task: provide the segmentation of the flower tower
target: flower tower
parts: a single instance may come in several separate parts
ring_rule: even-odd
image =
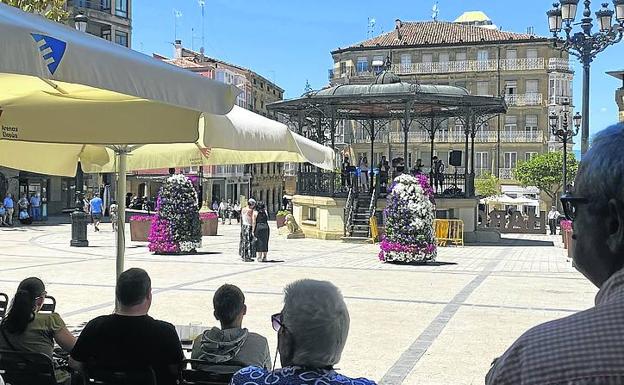
[[[385,210],[386,224],[385,234],[380,244],[379,260],[387,262],[421,262],[434,261],[437,254],[433,225],[435,211],[434,206],[433,191],[429,183],[427,176],[422,174],[414,176],[403,174],[394,179],[387,196],[387,206]]]
[[[197,194],[192,183],[186,176],[180,174],[169,177],[159,192],[156,209],[157,214],[152,223],[149,238],[149,250],[154,253],[165,254],[194,253],[201,245],[201,224],[199,216],[199,208],[197,202]]]

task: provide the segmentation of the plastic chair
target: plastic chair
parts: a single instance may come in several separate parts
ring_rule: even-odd
[[[53,364],[51,358],[42,353],[22,352],[0,350],[0,375],[7,384],[18,385],[57,385],[55,375]]]
[[[202,360],[192,359],[187,359],[183,361],[183,368],[181,374],[181,385],[227,385],[229,384],[234,373],[243,367],[239,365],[217,365]],[[213,371],[200,369],[201,366],[208,367],[219,367],[219,369],[231,369],[229,370],[223,370],[229,373],[218,373]]]
[[[56,305],[56,301],[54,297],[50,296],[46,296],[44,300],[44,302],[40,310],[41,313],[54,313],[55,311]]]
[[[152,368],[148,367],[149,368],[126,370],[91,368],[87,369],[83,376],[84,384],[105,385],[157,385],[155,374]]]
[[[8,306],[9,302],[9,298],[7,294],[3,293],[0,293],[0,319],[3,319],[7,311]]]

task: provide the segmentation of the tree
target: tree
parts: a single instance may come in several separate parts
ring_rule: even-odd
[[[37,13],[42,15],[51,20],[59,22],[65,22],[69,15],[65,6],[65,0],[0,0],[0,2],[19,8],[27,12]]]
[[[500,180],[495,176],[488,172],[486,172],[480,177],[475,180],[475,187],[477,194],[483,197],[487,197],[491,196],[500,195],[501,193]]]
[[[535,186],[545,193],[555,202],[557,199],[563,187],[563,154],[560,152],[550,152],[538,155],[525,162],[519,162],[514,171],[515,178],[524,186]],[[567,155],[567,177],[568,183],[573,181],[578,168],[578,163],[572,153]]]

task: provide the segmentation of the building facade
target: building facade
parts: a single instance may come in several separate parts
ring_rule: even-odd
[[[204,190],[204,199],[209,202],[216,200],[227,200],[238,201],[240,196],[251,197],[266,203],[268,211],[273,214],[279,210],[284,190],[284,165],[280,163],[261,163],[263,164],[219,166],[207,166],[202,168],[203,175],[207,180]],[[266,108],[266,104],[283,99],[284,90],[266,78],[249,69],[206,56],[201,53],[184,48],[181,41],[176,41],[174,47],[174,56],[171,60],[159,55],[153,55],[157,58],[190,70],[204,76],[238,87],[241,91],[235,104],[268,118],[276,118]],[[184,170],[193,173],[199,172],[198,168]]]
[[[427,21],[423,22],[404,22],[396,20],[395,30],[345,48],[339,48],[331,52],[335,67],[329,71],[330,84],[370,84],[384,68],[387,58],[391,61],[391,70],[404,81],[417,83],[462,86],[475,95],[503,95],[509,108],[507,114],[492,118],[480,129],[475,138],[475,171],[478,176],[487,172],[500,176],[504,191],[514,194],[530,194],[536,192],[520,188],[514,180],[513,171],[519,161],[527,160],[537,154],[562,147],[551,137],[548,116],[550,111],[561,111],[566,103],[573,105],[572,94],[573,72],[568,61],[567,54],[555,49],[550,39],[532,34],[501,31],[481,12],[471,12],[463,15],[454,22]],[[361,126],[353,122],[349,122],[339,132],[343,141],[354,143],[351,152],[355,158],[366,155],[370,164],[377,165],[382,155],[390,159],[402,156],[403,134],[398,124],[388,126],[388,130],[376,140],[374,155],[370,153],[370,140]],[[460,120],[449,119],[441,124],[435,138],[435,154],[448,165],[448,154],[453,150],[464,150],[464,129]],[[406,162],[410,168],[420,159],[426,168],[430,167],[431,152],[429,135],[414,122],[408,137],[409,154]],[[456,169],[463,174],[464,163]]]
[[[132,0],[67,0],[67,7],[70,13],[70,22],[74,16],[80,13],[88,17],[87,32],[94,35],[127,47],[131,47],[132,15]]]

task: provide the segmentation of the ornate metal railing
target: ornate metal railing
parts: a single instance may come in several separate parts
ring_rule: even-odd
[[[332,191],[332,185],[335,184],[335,189],[338,190],[342,184],[331,183],[333,179],[335,183],[336,174],[332,172],[300,172],[297,177],[297,192],[305,195],[326,196],[330,196],[334,195],[334,191]]]
[[[501,130],[501,142],[510,143],[542,143],[544,138],[542,130]],[[436,134],[435,143],[465,143],[465,134],[460,131],[440,131]],[[498,133],[494,130],[481,130],[476,132],[475,137],[475,142],[480,143],[496,143]],[[408,143],[430,143],[429,133],[421,130],[417,131],[410,131],[408,134]],[[403,143],[405,135],[401,132],[390,132],[390,141],[393,143]]]
[[[470,174],[466,175],[458,172],[459,173],[449,173],[443,174],[443,178],[435,178],[432,174],[430,177],[431,184],[434,189],[435,196],[439,198],[457,198],[474,197],[474,175]]]
[[[525,94],[517,94],[505,95],[505,99],[506,103],[510,106],[538,106],[542,104],[542,93],[527,93]]]
[[[560,70],[567,71],[573,71],[573,69],[568,59],[562,58],[550,58],[548,62],[548,69],[554,71]]]

